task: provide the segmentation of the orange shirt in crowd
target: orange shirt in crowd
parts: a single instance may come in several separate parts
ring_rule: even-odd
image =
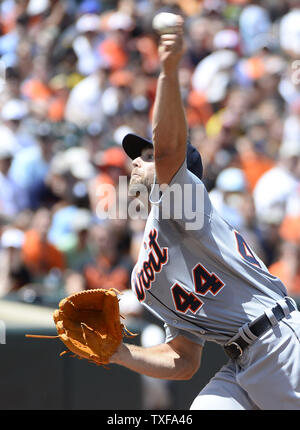
[[[280,279],[286,287],[288,291],[288,294],[292,295],[296,295],[295,296],[300,294],[300,268],[297,273],[292,275],[290,272],[290,269],[287,261],[281,260],[279,260],[271,265],[269,268],[270,273]]]
[[[88,289],[105,288],[115,288],[120,291],[122,291],[129,288],[129,272],[124,266],[120,265],[113,266],[113,265],[109,259],[103,256],[98,259],[96,266],[91,265],[86,267],[84,274],[86,283]]]
[[[273,167],[274,167],[274,161],[267,157],[254,151],[250,150],[242,153],[240,156],[241,167],[245,175],[248,185],[250,191],[253,191],[257,182],[262,175],[267,171]]]
[[[51,243],[42,241],[39,234],[34,230],[30,230],[25,233],[25,238],[22,250],[23,261],[30,271],[34,274],[44,274],[48,272],[51,268],[65,269],[65,262],[63,253],[60,251],[53,245]]]
[[[279,232],[283,240],[293,243],[298,244],[300,244],[300,215],[296,215],[294,216],[290,215],[286,215],[284,219],[281,224]]]

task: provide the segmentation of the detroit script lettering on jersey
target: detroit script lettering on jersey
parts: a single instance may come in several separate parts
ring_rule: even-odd
[[[157,240],[157,231],[154,227],[150,232],[148,236],[150,241],[148,243],[150,251],[148,254],[148,257],[143,263],[141,270],[135,274],[134,286],[138,300],[143,301],[145,297],[144,289],[150,289],[152,283],[155,279],[155,274],[160,272],[162,268],[168,261],[168,248],[161,248]]]

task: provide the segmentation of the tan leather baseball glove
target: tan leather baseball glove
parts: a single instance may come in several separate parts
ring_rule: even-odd
[[[132,335],[120,321],[118,291],[114,289],[92,289],[76,293],[69,296],[60,301],[58,309],[54,311],[53,317],[57,330],[58,336],[26,335],[26,337],[55,338],[60,338],[69,350],[74,353],[76,357],[86,359],[98,365],[108,364],[110,359],[122,341],[123,335],[129,333]],[[63,351],[62,355],[69,351]]]

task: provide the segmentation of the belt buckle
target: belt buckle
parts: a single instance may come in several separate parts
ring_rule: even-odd
[[[243,353],[243,351],[239,344],[235,342],[231,342],[225,345],[224,346],[225,352],[227,352],[229,356],[233,359],[237,359],[241,357]],[[231,348],[234,347],[234,349]]]

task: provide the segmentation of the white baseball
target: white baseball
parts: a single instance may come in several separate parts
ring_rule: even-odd
[[[178,22],[177,19],[177,15],[167,12],[161,12],[156,15],[153,19],[152,24],[153,29],[157,31],[157,32],[161,34],[165,34],[176,33],[176,27]]]

